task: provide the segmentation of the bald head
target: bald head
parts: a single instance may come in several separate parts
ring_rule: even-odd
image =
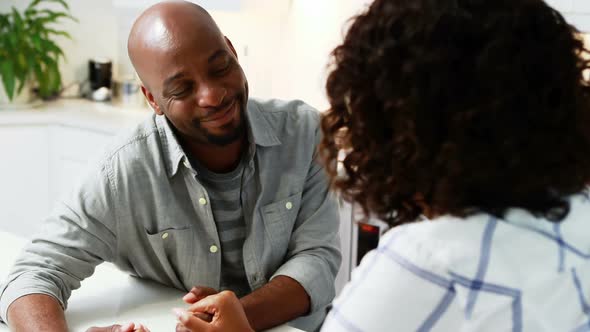
[[[181,49],[185,43],[198,42],[198,38],[215,38],[223,40],[224,36],[213,19],[205,9],[193,3],[185,1],[166,1],[154,5],[143,12],[135,22],[131,30],[128,41],[128,53],[132,63],[143,82],[146,83],[148,66],[153,66],[153,55],[164,52],[173,54]]]

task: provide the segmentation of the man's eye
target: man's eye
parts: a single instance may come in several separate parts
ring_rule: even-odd
[[[228,61],[228,63],[222,67],[218,69],[214,72],[214,74],[219,75],[225,74],[231,67],[232,64],[231,61]]]
[[[171,95],[171,96],[176,97],[181,97],[185,96],[189,93],[190,89],[191,88],[184,88],[172,92]]]

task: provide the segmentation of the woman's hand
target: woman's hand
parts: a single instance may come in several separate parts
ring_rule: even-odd
[[[226,331],[247,332],[253,331],[248,321],[243,308],[239,300],[233,292],[229,291],[224,291],[217,294],[211,295],[191,305],[187,311],[180,309],[173,309],[180,323],[188,330],[195,332],[222,332]],[[207,322],[195,316],[194,313],[208,314],[212,317],[211,321]]]

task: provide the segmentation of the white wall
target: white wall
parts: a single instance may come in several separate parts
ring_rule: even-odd
[[[349,17],[362,8],[367,0],[195,0],[205,5],[214,3],[215,9],[211,13],[227,36],[231,39],[239,53],[240,60],[248,77],[252,95],[267,98],[301,99],[322,110],[327,108],[323,85],[329,53],[341,39],[342,26]],[[108,57],[114,61],[114,75],[133,74],[126,52],[127,35],[133,21],[142,10],[155,0],[68,0],[73,14],[81,23],[67,22],[63,28],[72,34],[74,41],[59,40],[67,56],[67,62],[61,66],[64,84],[87,79],[87,59],[97,56]],[[0,11],[5,12],[13,5],[23,9],[30,1],[16,0],[1,0]],[[221,2],[230,3],[224,7]]]
[[[213,4],[211,13],[223,31],[232,41],[238,50],[240,61],[249,79],[252,96],[268,98],[301,99],[323,111],[328,107],[324,86],[329,53],[341,40],[344,31],[343,27],[349,18],[366,6],[372,0],[191,0],[207,6]],[[74,41],[60,40],[68,59],[61,69],[65,84],[86,79],[88,58],[99,56],[113,58],[115,75],[134,74],[126,53],[127,34],[134,20],[142,10],[158,0],[69,0],[73,15],[79,19],[80,23],[67,22],[64,28],[73,35]],[[567,18],[585,30],[590,32],[590,0],[550,0],[551,4],[564,11]],[[0,11],[6,12],[12,4],[22,9],[29,1],[16,0],[0,0]]]

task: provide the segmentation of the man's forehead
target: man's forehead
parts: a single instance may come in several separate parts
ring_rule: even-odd
[[[144,69],[146,64],[151,69],[155,61],[176,62],[175,58],[181,59],[185,57],[200,58],[207,58],[218,49],[226,47],[224,36],[208,13],[194,4],[179,2],[166,2],[154,6],[144,12],[135,23],[129,38],[129,55],[137,69]]]
[[[174,31],[168,27],[165,21],[159,18],[152,21],[142,32],[141,36],[138,37],[142,39],[142,44],[146,50],[159,50],[161,49],[166,50],[173,49],[177,47],[177,41],[174,35]]]
[[[147,37],[140,61],[142,69],[158,75],[162,79],[166,78],[177,72],[185,72],[199,64],[206,65],[210,64],[230,53],[223,36],[216,36],[212,34],[187,34],[180,36],[167,29],[156,28],[155,30],[160,35]]]

